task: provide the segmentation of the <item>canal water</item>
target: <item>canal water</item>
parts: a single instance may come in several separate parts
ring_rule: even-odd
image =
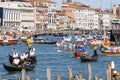
[[[119,70],[120,70],[120,57],[108,57],[102,56],[100,51],[98,50],[97,50],[99,57],[97,62],[90,62],[82,63],[79,58],[75,58],[73,54],[75,52],[73,51],[68,51],[60,50],[57,48],[55,44],[33,44],[34,48],[35,46],[37,59],[37,64],[34,70],[26,72],[26,75],[31,77],[31,80],[35,80],[36,78],[40,78],[42,80],[47,80],[46,75],[46,70],[48,67],[51,68],[52,76],[52,80],[56,80],[57,73],[61,73],[62,77],[62,80],[68,80],[68,67],[71,67],[73,71],[73,75],[76,75],[80,73],[81,71],[83,74],[83,78],[87,80],[88,76],[88,71],[87,67],[88,63],[90,63],[92,67],[92,75],[94,76],[96,74],[101,78],[104,80],[106,79],[106,75],[107,63],[109,61],[114,61],[115,63],[115,68]],[[10,73],[4,69],[2,63],[9,63],[8,58],[8,54],[11,54],[13,48],[15,47],[18,53],[24,52],[28,51],[26,44],[20,42],[19,41],[17,45],[7,46],[0,46],[0,75],[1,75],[3,79],[17,78],[22,75],[21,74],[20,72]],[[88,49],[89,50],[92,55],[93,53],[93,51],[89,46]]]

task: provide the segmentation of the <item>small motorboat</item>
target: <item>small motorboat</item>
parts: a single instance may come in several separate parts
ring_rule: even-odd
[[[35,36],[33,40],[33,43],[38,44],[56,44],[56,41],[51,40],[44,38],[40,36]]]
[[[56,41],[34,41],[34,43],[39,44],[56,44]]]

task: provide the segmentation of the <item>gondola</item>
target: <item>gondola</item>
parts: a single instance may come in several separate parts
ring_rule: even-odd
[[[22,71],[20,70],[25,69],[27,71],[32,71],[35,67],[36,64],[31,64],[28,66],[23,66],[25,67],[21,66],[18,67],[10,65],[3,63],[3,65],[5,69],[6,70],[10,72],[17,71]]]
[[[97,61],[98,57],[99,56],[91,56],[89,57],[83,56],[80,57],[82,63],[83,62],[93,62]]]
[[[36,58],[34,55],[34,57],[30,57],[26,60],[31,64],[25,64],[21,63],[17,66],[12,65],[13,59],[13,58],[10,54],[9,56],[9,60],[10,64],[4,64],[3,62],[3,65],[5,69],[6,70],[10,72],[16,71],[20,71],[24,68],[26,71],[30,71],[33,70],[36,65],[36,61],[37,63]]]
[[[90,56],[82,55],[80,58],[82,63],[83,62],[93,62],[97,61],[98,57],[97,52],[98,51],[94,50],[94,55]]]

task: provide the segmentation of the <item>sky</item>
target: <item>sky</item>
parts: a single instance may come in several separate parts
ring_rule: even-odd
[[[84,4],[89,5],[93,8],[102,8],[103,10],[107,9],[111,9],[112,7],[112,5],[117,5],[117,7],[120,3],[120,0],[72,0],[72,2],[80,2]],[[57,6],[57,9],[60,10],[61,6],[62,0],[51,0],[55,2],[56,2]],[[65,1],[67,0],[63,0]]]

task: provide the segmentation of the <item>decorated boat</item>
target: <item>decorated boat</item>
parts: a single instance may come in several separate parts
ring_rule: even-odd
[[[16,32],[9,30],[11,31],[7,31],[3,29],[0,34],[0,44],[4,46],[5,45],[12,45],[17,44],[19,38],[19,34]]]
[[[106,51],[102,51],[102,55],[105,56],[120,56],[120,52],[114,52]]]
[[[4,46],[13,45],[17,44],[18,40],[19,39],[4,39],[0,44],[0,45]]]
[[[92,47],[96,46],[100,47],[102,42],[103,41],[99,40],[93,39],[95,40],[90,40],[90,46]]]
[[[11,46],[12,45],[17,44],[18,40],[19,39],[9,39],[8,42]]]
[[[103,56],[120,56],[120,47],[110,47],[109,49],[103,48],[101,48],[101,52]]]
[[[4,40],[4,36],[0,35],[0,46],[2,44]]]
[[[4,46],[8,45],[12,45],[17,44],[18,40],[18,37],[16,37],[8,35],[0,35],[0,45]]]
[[[75,57],[80,57],[84,54],[83,53],[87,51],[87,44],[83,41],[77,41],[75,45],[75,48],[76,52],[74,53]]]
[[[109,37],[105,38],[102,44],[101,52],[103,56],[120,56],[120,47],[115,45],[115,41],[116,43],[114,36],[112,32],[112,29],[110,32],[110,39]]]
[[[4,40],[0,38],[0,45],[3,41]]]

